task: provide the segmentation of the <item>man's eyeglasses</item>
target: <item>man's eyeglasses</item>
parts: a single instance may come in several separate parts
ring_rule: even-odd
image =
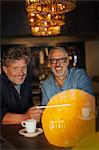
[[[57,58],[53,58],[51,59],[47,59],[49,60],[51,64],[56,64],[57,62],[61,63],[65,63],[67,60],[67,58],[59,58],[55,59]]]

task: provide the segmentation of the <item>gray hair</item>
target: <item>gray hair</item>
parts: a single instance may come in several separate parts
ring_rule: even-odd
[[[50,59],[54,51],[57,50],[62,51],[64,54],[65,55],[67,56],[68,54],[66,50],[64,49],[66,48],[60,47],[52,47],[54,48],[50,49],[48,57]]]

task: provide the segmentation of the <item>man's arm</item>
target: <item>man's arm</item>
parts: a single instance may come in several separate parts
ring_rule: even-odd
[[[49,100],[48,98],[44,87],[43,86],[41,90],[42,92],[42,100],[40,105],[47,105],[47,104]],[[48,90],[47,87],[46,89]]]
[[[10,113],[6,113],[3,118],[2,120],[2,124],[19,124],[24,120],[31,119],[32,118],[36,120],[38,122],[39,122],[42,114],[42,112],[43,110],[35,108],[37,107],[32,107],[30,108],[29,108],[27,112],[24,114],[20,114]]]
[[[10,113],[6,113],[3,118],[2,120],[2,124],[18,124],[22,122],[24,120],[29,119],[27,118],[29,117],[24,114],[18,114]]]
[[[91,79],[89,77],[85,71],[86,70],[80,69],[77,74],[77,81],[80,89],[85,91],[88,92],[88,93],[93,95],[93,88]]]

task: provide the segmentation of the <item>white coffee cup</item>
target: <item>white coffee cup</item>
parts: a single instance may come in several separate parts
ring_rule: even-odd
[[[89,118],[90,112],[90,108],[86,107],[82,107],[81,112],[82,110],[82,117],[86,119],[87,118]]]
[[[36,131],[36,120],[34,119],[29,119],[24,121],[23,122],[22,120],[21,125],[26,128],[27,133],[32,133]]]

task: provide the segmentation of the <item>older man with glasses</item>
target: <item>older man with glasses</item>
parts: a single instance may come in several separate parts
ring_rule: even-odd
[[[88,93],[93,95],[93,92],[92,83],[90,79],[86,73],[83,69],[73,68],[69,68],[69,58],[67,53],[65,49],[61,47],[55,47],[50,50],[48,58],[48,63],[51,69],[51,74],[48,79],[45,80],[43,84],[41,90],[42,88],[42,100],[41,105],[47,105],[48,101],[56,94],[62,91],[64,91],[70,89],[78,89],[83,90]]]

